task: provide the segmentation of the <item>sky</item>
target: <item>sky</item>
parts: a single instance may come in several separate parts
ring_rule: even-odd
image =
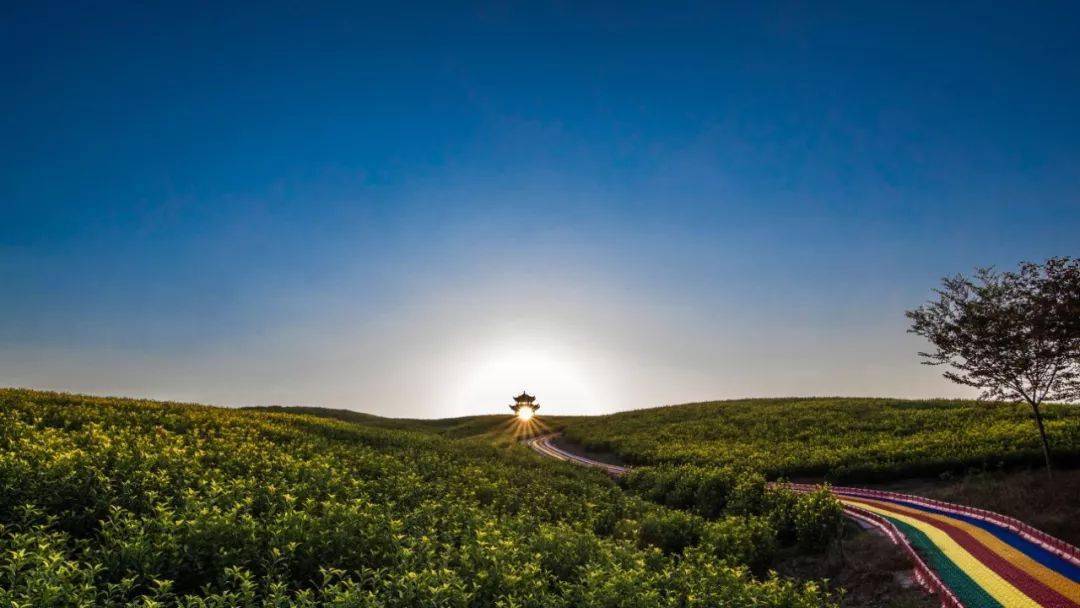
[[[345,408],[391,416],[440,417],[502,411],[523,388],[538,396],[543,413],[599,413],[672,403],[753,396],[831,395],[916,397],[972,395],[917,361],[922,339],[906,333],[905,311],[929,299],[941,276],[1080,252],[1080,8],[1074,3],[586,3],[178,3],[86,5],[42,2],[6,4],[0,11],[0,365],[0,385],[234,405],[299,404]]]

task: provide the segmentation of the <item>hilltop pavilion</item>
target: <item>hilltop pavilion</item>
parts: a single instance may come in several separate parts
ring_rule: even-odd
[[[523,391],[521,395],[514,397],[515,403],[509,406],[514,412],[515,414],[520,416],[523,409],[527,409],[530,415],[539,409],[539,403],[536,403],[536,397],[530,395]]]

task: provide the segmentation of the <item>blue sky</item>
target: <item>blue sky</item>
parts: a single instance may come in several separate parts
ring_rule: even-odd
[[[523,387],[539,395],[548,412],[596,412],[694,400],[761,395],[965,395],[916,361],[920,340],[907,334],[903,311],[924,301],[942,275],[1080,252],[1080,15],[1074,5],[801,4],[698,4],[301,4],[101,6],[30,3],[0,12],[0,213],[0,384],[230,404],[304,403],[410,417],[498,411]]]

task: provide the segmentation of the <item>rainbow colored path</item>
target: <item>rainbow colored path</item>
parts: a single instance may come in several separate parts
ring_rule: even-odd
[[[855,488],[831,487],[831,491],[841,500],[847,515],[878,529],[909,553],[915,565],[915,580],[940,599],[944,608],[1080,608],[1080,550],[1014,519],[991,512],[904,494]],[[541,454],[582,465],[599,468],[614,476],[623,475],[627,468],[596,461],[561,448],[551,443],[557,433],[525,440],[527,444]],[[796,491],[809,491],[819,488],[813,485],[789,484]]]
[[[916,566],[916,579],[930,591],[937,594],[946,608],[999,608],[1080,607],[1080,550],[1014,519],[990,512],[908,495],[854,488],[831,488],[843,504],[848,515],[876,527],[911,554]],[[795,489],[808,490],[814,486],[794,485]]]

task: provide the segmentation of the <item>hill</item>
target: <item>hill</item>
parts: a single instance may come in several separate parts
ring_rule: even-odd
[[[444,424],[442,420],[391,418],[350,410],[328,408],[309,406],[286,406],[274,405],[266,406],[245,407],[240,409],[257,412],[293,414],[318,417],[355,423],[369,427],[400,430],[408,430],[422,432],[440,432]]]
[[[801,496],[766,488],[760,479],[715,479],[730,485],[731,505],[707,518],[653,504],[625,492],[601,474],[541,458],[522,446],[476,439],[452,440],[439,434],[470,430],[475,421],[447,423],[440,430],[387,428],[396,424],[359,415],[353,423],[324,416],[6,389],[0,391],[0,606],[180,606],[194,608],[293,606],[569,607],[600,608],[742,606],[805,608],[834,605],[819,585],[763,574],[777,546],[796,543],[809,552],[829,542],[820,534],[839,518],[838,506],[827,494]]]
[[[630,464],[731,464],[753,468],[770,477],[824,477],[834,481],[868,481],[966,472],[971,469],[997,469],[1041,464],[1042,459],[1037,432],[1028,407],[1014,404],[950,400],[915,400],[852,398],[786,398],[706,402],[623,412],[605,416],[577,418],[564,424],[566,438],[590,450],[612,452]],[[1045,407],[1045,418],[1054,458],[1060,464],[1080,463],[1080,407],[1056,404]]]
[[[371,427],[427,433],[455,439],[474,438],[487,438],[493,440],[512,438],[510,430],[513,421],[509,415],[491,414],[438,419],[387,418],[351,410],[306,406],[279,406],[275,405],[241,408],[246,410],[306,415],[356,423]],[[576,417],[553,417],[545,418],[551,425],[562,426]]]

